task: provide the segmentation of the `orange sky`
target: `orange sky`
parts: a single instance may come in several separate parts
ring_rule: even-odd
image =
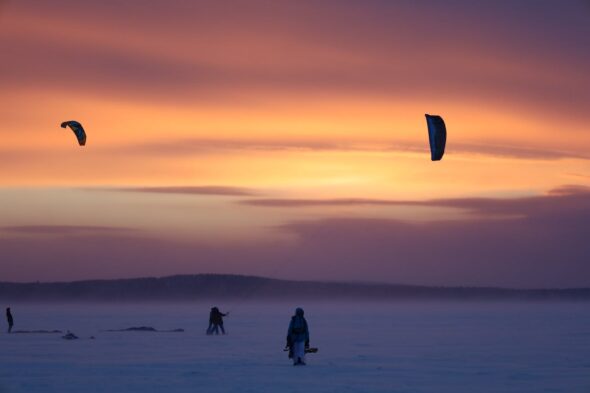
[[[563,185],[590,185],[590,137],[586,117],[590,102],[590,36],[589,9],[583,2],[535,3],[534,13],[526,2],[510,7],[493,3],[460,1],[452,4],[374,1],[278,2],[185,2],[145,1],[118,5],[60,0],[56,2],[10,1],[0,4],[0,203],[3,227],[47,225],[130,227],[175,240],[198,239],[212,244],[290,239],[270,229],[303,217],[310,220],[339,217],[382,218],[415,221],[464,218],[462,209],[386,206],[310,207],[300,210],[252,207],[240,203],[246,197],[324,199],[351,198],[406,200],[476,197],[510,198],[544,194]],[[446,154],[442,162],[430,162],[424,113],[443,115],[449,132]],[[228,187],[252,194],[149,192],[111,191],[123,187]],[[58,126],[63,120],[80,120],[88,134],[87,147],[77,147],[73,135]]]

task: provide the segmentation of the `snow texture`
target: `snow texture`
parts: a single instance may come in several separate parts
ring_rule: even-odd
[[[17,328],[25,330],[71,330],[81,339],[68,341],[52,334],[0,334],[0,392],[110,392],[310,392],[447,392],[451,393],[494,392],[590,392],[590,308],[587,304],[549,303],[386,303],[328,304],[309,302],[302,304],[250,304],[235,302],[214,304],[230,314],[224,321],[229,335],[205,336],[211,304],[37,305],[11,304]],[[319,353],[307,355],[307,367],[294,367],[283,350],[288,323],[296,306],[303,307],[310,327],[311,345],[319,347]],[[109,329],[130,326],[153,326],[163,330],[185,328],[183,334],[155,334],[148,332],[102,332]]]

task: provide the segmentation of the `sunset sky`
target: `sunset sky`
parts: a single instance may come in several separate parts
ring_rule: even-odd
[[[436,285],[487,285],[525,288],[590,286],[590,6],[587,1],[379,1],[375,0],[301,1],[132,1],[0,1],[0,281],[54,281],[202,273],[236,273],[295,279],[365,281]],[[431,162],[424,113],[443,115],[448,129],[447,153],[441,162]],[[58,127],[63,120],[80,120],[88,134],[87,146],[79,148],[71,131]]]

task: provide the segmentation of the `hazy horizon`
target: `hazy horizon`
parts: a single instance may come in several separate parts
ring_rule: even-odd
[[[266,301],[275,299],[304,299],[320,301],[365,300],[401,301],[408,300],[486,300],[561,301],[584,301],[590,298],[590,287],[533,287],[527,288],[459,285],[453,286],[429,285],[377,281],[333,280],[298,280],[250,275],[203,273],[197,274],[180,274],[164,276],[124,277],[107,279],[97,278],[68,281],[0,281],[0,296],[18,301],[20,299],[33,302],[48,298],[53,302],[63,300],[100,301],[104,299],[111,301],[115,299],[130,301],[134,299],[142,301],[177,300],[201,301],[203,299],[233,299],[245,297],[254,301]]]
[[[525,290],[544,289],[580,289],[590,288],[590,286],[566,287],[514,287],[492,286],[447,285],[438,285],[406,282],[352,279],[315,279],[291,278],[280,276],[270,276],[246,274],[232,273],[198,272],[194,273],[180,273],[161,275],[130,276],[100,277],[82,278],[70,280],[46,280],[18,281],[0,280],[0,283],[6,283],[25,284],[40,283],[44,284],[61,283],[86,282],[91,281],[111,281],[143,279],[164,279],[174,277],[207,276],[225,276],[275,280],[280,281],[323,283],[346,284],[371,285],[397,285],[401,286],[430,287],[434,288],[438,287],[461,288],[484,288]]]

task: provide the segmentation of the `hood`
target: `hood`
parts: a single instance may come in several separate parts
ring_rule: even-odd
[[[301,308],[296,308],[295,315],[298,316],[303,317],[304,315],[304,310]]]

